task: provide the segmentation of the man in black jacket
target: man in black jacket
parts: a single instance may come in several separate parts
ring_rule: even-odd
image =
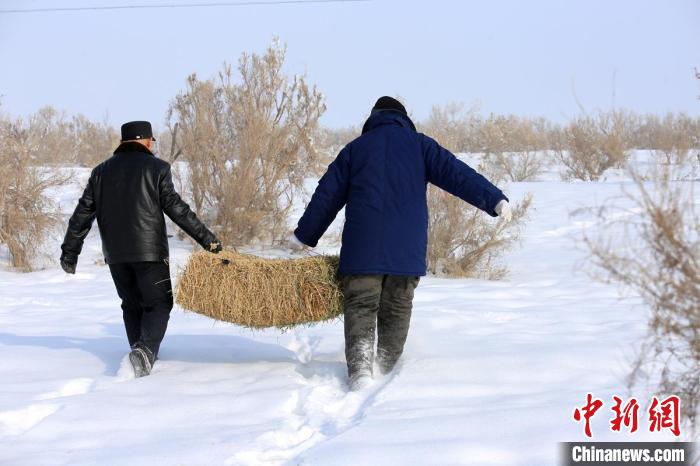
[[[157,357],[161,342],[165,334],[173,301],[168,262],[169,252],[164,213],[205,249],[214,253],[221,251],[221,245],[216,237],[196,216],[178,194],[173,185],[169,164],[155,157],[151,150],[154,141],[151,124],[145,121],[133,121],[121,126],[121,143],[111,157],[93,169],[86,187],[70,220],[63,244],[60,262],[64,272],[74,274],[83,243],[96,217],[101,237],[103,254],[122,302],[123,317],[131,350],[129,357],[137,377],[148,375]]]

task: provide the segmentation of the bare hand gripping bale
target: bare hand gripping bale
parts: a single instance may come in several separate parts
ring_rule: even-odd
[[[217,255],[206,252],[193,253],[179,277],[176,292],[176,301],[183,309],[201,314],[218,320],[256,329],[275,327],[284,329],[300,325],[307,325],[336,318],[342,313],[342,295],[337,276],[338,256],[318,256],[295,259],[270,259],[229,251],[223,251]]]

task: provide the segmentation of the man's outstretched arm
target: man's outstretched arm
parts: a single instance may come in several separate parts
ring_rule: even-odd
[[[94,170],[93,170],[82,195],[69,221],[63,244],[61,246],[62,252],[60,260],[61,265],[65,272],[74,274],[76,269],[79,254],[81,253],[85,238],[90,230],[96,214],[93,186],[94,182]]]
[[[503,192],[484,177],[428,136],[420,135],[423,139],[422,143],[426,166],[427,178],[429,182],[454,195],[494,217],[498,216],[508,201]],[[501,204],[501,200],[506,202]]]
[[[198,218],[188,205],[180,196],[175,189],[172,179],[170,166],[168,165],[166,170],[162,175],[159,188],[161,208],[169,218],[206,250],[216,253],[221,252],[221,243],[217,238]]]

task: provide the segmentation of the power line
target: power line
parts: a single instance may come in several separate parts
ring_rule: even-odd
[[[247,1],[225,2],[201,3],[160,4],[123,5],[80,7],[41,8],[31,9],[18,9],[0,10],[0,14],[34,13],[49,12],[99,11],[112,10],[147,9],[184,8],[211,7],[222,7],[259,6],[298,4],[340,3],[350,3],[369,2],[373,0],[263,0],[259,1]]]

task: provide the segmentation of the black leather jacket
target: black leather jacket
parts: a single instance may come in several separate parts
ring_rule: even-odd
[[[93,169],[86,187],[70,220],[62,247],[62,260],[75,264],[83,246],[83,242],[96,217],[101,237],[104,257],[107,264],[130,262],[160,261],[168,258],[169,252],[164,213],[204,248],[208,249],[210,244],[218,241],[213,233],[208,230],[176,192],[172,180],[170,166],[167,162],[157,158],[143,145],[135,142],[122,143],[115,151],[114,155]]]

